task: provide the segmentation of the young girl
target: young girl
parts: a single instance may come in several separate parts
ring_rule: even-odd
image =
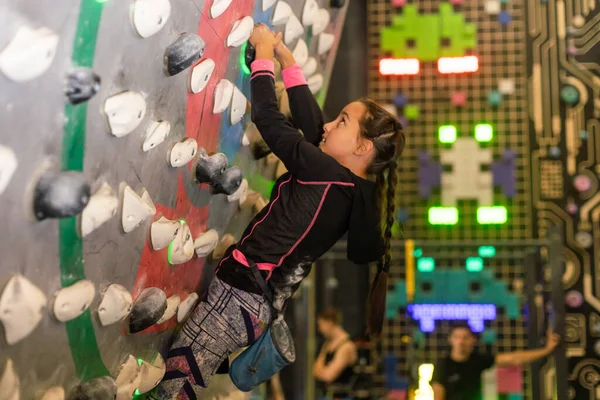
[[[273,309],[280,311],[310,271],[312,264],[348,232],[348,259],[361,265],[378,259],[379,272],[373,285],[371,299],[370,332],[375,335],[381,331],[390,258],[390,244],[396,182],[396,160],[404,148],[404,136],[400,122],[370,99],[361,100],[348,104],[335,120],[325,124],[321,113],[292,54],[281,41],[281,34],[276,35],[263,25],[256,25],[250,40],[256,51],[256,59],[251,66],[252,119],[271,150],[285,165],[289,172],[279,178],[273,190],[269,204],[252,220],[238,243],[229,248],[222,259],[205,301],[198,305],[175,340],[167,356],[167,371],[161,383],[153,392],[152,399],[196,399],[207,386],[211,377],[228,355],[242,347],[250,345],[264,332],[270,321]],[[283,79],[288,92],[294,128],[279,111],[274,86],[274,56],[281,62]],[[268,283],[273,296],[273,304],[268,303],[250,268],[254,262]],[[375,176],[375,182],[368,180],[369,176]],[[381,228],[381,213],[385,217]]]

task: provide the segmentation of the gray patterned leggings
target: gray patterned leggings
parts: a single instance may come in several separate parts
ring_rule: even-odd
[[[232,353],[255,342],[266,329],[271,318],[271,308],[268,303],[262,296],[234,288],[215,277],[209,288],[207,300],[198,304],[177,336],[168,354],[166,361],[166,372],[162,382],[151,393],[148,399],[163,400],[197,400],[208,385],[210,380],[223,361]]]

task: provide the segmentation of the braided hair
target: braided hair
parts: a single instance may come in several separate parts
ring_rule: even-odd
[[[362,136],[372,141],[375,149],[375,155],[368,172],[376,176],[376,182],[382,226],[382,238],[384,246],[384,252],[377,264],[377,274],[373,282],[369,299],[368,331],[371,336],[378,337],[382,330],[387,291],[387,283],[391,262],[391,249],[392,227],[394,222],[395,196],[397,181],[397,166],[396,161],[403,151],[405,144],[405,137],[403,129],[396,117],[384,109],[373,100],[365,98],[359,101],[368,109],[360,123]]]

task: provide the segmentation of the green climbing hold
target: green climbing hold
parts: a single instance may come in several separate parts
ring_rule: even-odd
[[[499,91],[493,90],[488,93],[488,103],[492,106],[497,106],[502,102],[503,98],[502,94]]]
[[[415,120],[419,118],[420,114],[420,108],[418,105],[412,104],[410,105],[406,105],[404,108],[404,116],[409,120]]]
[[[579,102],[579,91],[574,87],[569,85],[562,88],[561,92],[561,96],[562,100],[568,104],[573,105]]]

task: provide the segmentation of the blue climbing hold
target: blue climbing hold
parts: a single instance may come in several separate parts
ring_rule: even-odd
[[[393,101],[394,105],[399,108],[400,108],[404,107],[407,103],[407,98],[404,94],[400,93],[398,93],[394,96]]]
[[[549,149],[549,153],[550,157],[554,158],[558,158],[561,156],[561,152],[560,148],[554,146]]]
[[[498,21],[501,25],[505,26],[509,24],[512,20],[512,18],[511,14],[507,11],[503,10],[498,15]]]

